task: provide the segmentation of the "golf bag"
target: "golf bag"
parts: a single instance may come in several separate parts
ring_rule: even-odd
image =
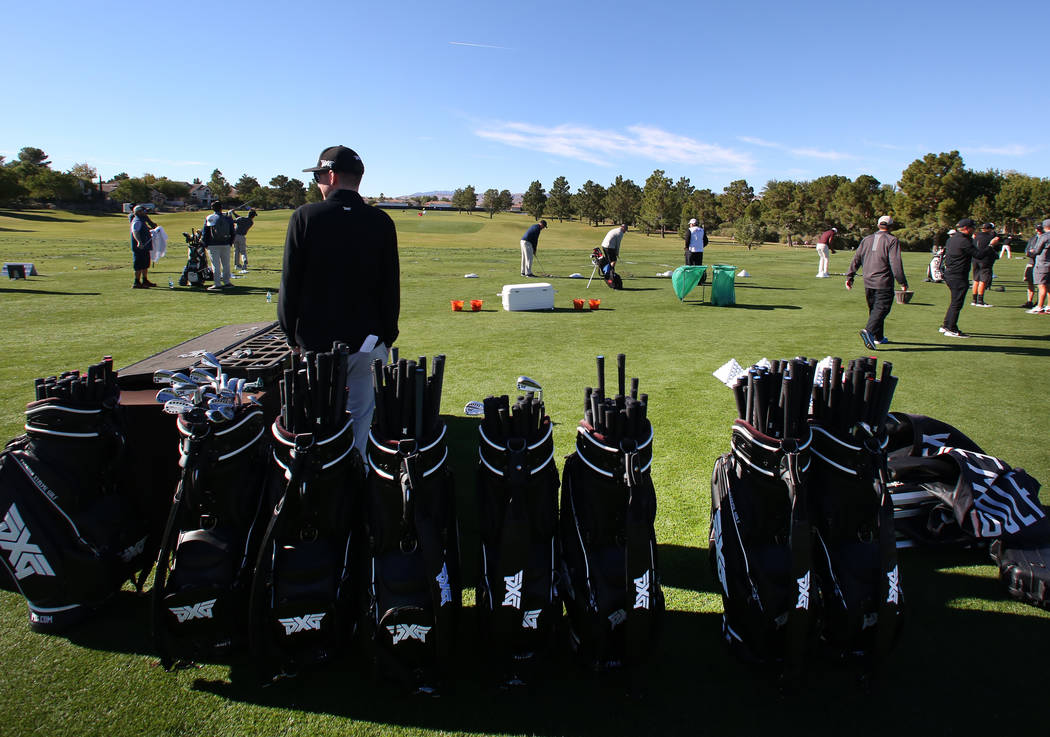
[[[556,548],[558,472],[555,465],[551,418],[545,416],[543,401],[530,395],[519,400],[511,410],[507,395],[485,399],[485,416],[479,428],[480,439],[477,484],[480,526],[481,564],[476,600],[482,635],[493,666],[503,670],[504,683],[524,682],[518,669],[534,661],[550,647],[561,612],[556,580],[559,563]]]
[[[305,353],[302,371],[297,357],[281,383],[283,402],[281,414],[271,425],[273,462],[268,479],[275,502],[260,546],[251,592],[250,611],[251,650],[265,678],[289,674],[334,658],[345,649],[356,629],[354,575],[359,546],[356,533],[359,528],[364,472],[360,456],[354,445],[353,421],[345,408],[346,364],[349,353],[344,344],[337,344],[331,353]]]
[[[753,366],[744,374],[730,373],[739,416],[732,426],[731,451],[715,460],[711,485],[711,524],[709,534],[709,560],[723,599],[723,636],[730,649],[742,660],[780,666],[788,677],[797,677],[817,636],[820,619],[819,587],[813,576],[811,527],[808,507],[811,433],[807,421],[811,385],[817,362],[801,358]]]
[[[600,247],[595,247],[592,252],[591,257],[591,261],[595,268],[601,275],[607,286],[615,290],[622,289],[623,285],[621,277],[616,273],[608,256]]]
[[[183,271],[178,281],[180,286],[204,286],[206,282],[213,280],[213,270],[208,266],[207,251],[203,243],[203,233],[192,228],[191,233],[183,233],[189,250],[188,259]]]
[[[117,472],[124,458],[125,434],[118,408],[119,392],[110,361],[90,367],[87,377],[77,375],[37,382],[37,400],[26,405],[25,434],[8,442],[0,454],[0,568],[5,579],[28,601],[30,628],[43,632],[58,632],[86,618],[139,573],[136,585],[139,590],[152,565],[153,556],[144,511],[137,503],[141,495],[117,486]]]
[[[864,358],[851,361],[846,371],[841,373],[841,361],[834,359],[813,393],[812,456],[808,482],[810,516],[814,531],[814,567],[820,583],[823,607],[822,640],[837,657],[863,656],[877,666],[897,639],[902,620],[903,599],[898,564],[892,499],[888,488],[889,476],[886,464],[887,438],[883,426],[898,378],[891,375],[892,365],[884,361],[881,378],[875,377],[876,359]]]
[[[577,430],[575,452],[566,459],[563,474],[559,535],[562,569],[561,591],[568,616],[570,643],[590,668],[597,670],[639,665],[653,649],[662,621],[665,604],[658,571],[655,531],[656,496],[650,473],[653,456],[653,429],[646,416],[648,397],[637,395],[637,379],[632,380],[631,396],[625,396],[623,354],[619,356],[620,391],[615,397],[605,398],[604,357],[598,357],[599,387],[585,390],[586,415]]]
[[[425,357],[418,362],[401,360],[383,367],[378,359],[373,366],[376,406],[367,445],[368,474],[365,493],[364,534],[367,547],[363,600],[366,646],[377,670],[415,693],[433,693],[439,689],[452,654],[452,646],[462,604],[462,589],[458,532],[452,472],[447,465],[446,427],[439,415],[444,356],[436,356],[433,363],[433,376],[426,378]]]
[[[176,422],[180,438],[180,475],[163,535],[152,594],[153,638],[163,666],[169,670],[178,662],[223,662],[247,645],[248,597],[265,512],[266,424],[260,406],[244,404],[236,409],[231,419],[212,424],[201,405],[177,416]]]
[[[991,557],[1000,569],[1000,578],[1012,597],[1050,610],[1050,521],[1038,499],[1040,483],[1020,468],[1013,468],[1001,460],[986,454],[971,440],[950,425],[924,416],[893,413],[890,419],[891,446],[898,450],[890,455],[889,468],[895,485],[894,496],[918,498],[911,508],[918,512],[915,523],[906,529],[920,542],[960,542],[971,546],[988,544]]]
[[[718,580],[723,603],[723,636],[731,651],[745,661],[783,665],[787,673],[798,673],[815,639],[819,623],[820,597],[812,575],[812,537],[807,504],[811,433],[804,427],[800,429],[801,438],[774,438],[758,431],[750,423],[738,418],[732,428],[731,452],[719,457],[714,465],[711,486],[710,564]]]

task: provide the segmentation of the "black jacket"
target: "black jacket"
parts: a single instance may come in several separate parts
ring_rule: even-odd
[[[944,272],[945,276],[960,278],[967,278],[972,259],[977,251],[970,236],[960,232],[956,232],[948,240],[945,246]]]
[[[982,231],[974,236],[974,242],[975,252],[973,258],[974,263],[984,268],[991,268],[998,257],[998,251],[995,247],[991,245],[991,241],[996,237],[994,233],[986,232]]]
[[[278,305],[278,320],[290,343],[312,351],[328,351],[336,340],[346,342],[352,351],[358,350],[366,337],[373,333],[389,347],[397,339],[400,304],[400,278],[396,231],[393,222],[385,212],[365,204],[358,193],[348,190],[336,190],[323,202],[303,205],[293,213],[288,227]]]

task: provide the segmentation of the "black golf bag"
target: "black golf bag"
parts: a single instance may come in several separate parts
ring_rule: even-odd
[[[840,360],[834,358],[812,395],[812,462],[808,481],[810,514],[815,533],[814,568],[819,577],[824,614],[823,641],[838,657],[863,656],[876,667],[897,640],[902,620],[903,600],[897,554],[893,501],[890,494],[886,452],[888,440],[883,428],[897,382],[890,363],[884,361],[880,378],[876,376],[876,359],[867,357],[852,360],[843,372]]]
[[[732,428],[731,452],[720,456],[714,464],[711,487],[710,563],[718,581],[723,602],[723,636],[731,651],[745,661],[782,665],[788,674],[798,674],[816,637],[820,613],[819,591],[812,574],[812,537],[807,504],[807,476],[810,466],[810,431],[803,425],[798,431],[803,437],[774,438],[756,430],[750,423],[738,418]]]
[[[895,643],[901,624],[903,601],[898,564],[892,501],[888,487],[884,432],[874,432],[866,423],[853,434],[833,433],[818,425],[813,425],[812,462],[809,476],[810,512],[815,534],[814,568],[819,575],[824,611],[823,640],[837,656],[864,655],[877,663]]]
[[[369,653],[379,672],[396,680],[412,692],[430,694],[438,690],[448,666],[462,602],[459,539],[452,474],[447,465],[446,427],[439,417],[441,380],[445,356],[434,357],[432,377],[426,378],[425,357],[418,362],[402,360],[384,367],[378,359],[373,367],[376,407],[367,447],[368,474],[365,493],[364,534],[367,547],[363,584],[364,633]]]
[[[895,498],[912,500],[908,510],[912,524],[905,529],[914,540],[921,542],[954,542],[969,546],[988,545],[991,556],[1000,569],[1000,579],[1014,598],[1045,608],[1050,608],[1050,521],[1038,499],[1040,483],[1020,468],[1013,468],[1001,460],[989,455],[953,426],[924,416],[893,413],[888,424],[891,428],[890,445],[896,451],[891,453],[889,463]]]
[[[575,452],[566,459],[563,474],[559,537],[562,562],[562,594],[568,618],[571,645],[591,669],[600,670],[640,664],[652,651],[662,623],[664,599],[659,576],[655,532],[656,496],[650,472],[653,455],[653,429],[646,416],[647,396],[637,394],[637,379],[633,379],[631,395],[625,395],[623,354],[619,355],[619,392],[615,397],[605,398],[604,357],[598,357],[599,387],[585,390],[585,418],[578,427]]]
[[[357,555],[362,546],[356,536],[360,523],[364,471],[360,455],[354,446],[354,423],[345,408],[346,347],[338,343],[332,353],[305,354],[305,370],[298,371],[296,358],[282,383],[283,410],[272,426],[273,441],[269,485],[276,499],[261,543],[252,586],[250,609],[251,650],[265,676],[279,676],[330,660],[343,652],[356,629],[356,604],[354,588]]]
[[[246,646],[250,585],[266,509],[265,474],[268,446],[263,411],[258,405],[241,405],[230,418],[213,424],[201,405],[179,415],[176,422],[180,437],[180,457],[181,477],[176,487],[163,536],[152,594],[154,642],[163,666],[169,670],[176,662],[224,662]]]
[[[191,233],[182,233],[186,240],[189,253],[187,262],[178,281],[180,286],[204,286],[206,282],[213,280],[213,270],[208,265],[207,250],[203,243],[203,233],[192,228]]]
[[[550,648],[561,612],[556,579],[559,564],[556,549],[558,472],[555,464],[551,420],[545,416],[543,401],[531,396],[520,399],[511,410],[507,395],[485,399],[485,417],[479,428],[480,439],[477,484],[480,523],[481,565],[476,601],[486,651],[495,669],[501,669],[504,684],[525,682],[523,670]]]
[[[591,262],[601,275],[608,287],[619,290],[623,288],[622,278],[616,273],[610,259],[605,251],[599,247],[595,247],[592,252],[591,257]]]
[[[87,377],[74,376],[45,384],[38,380],[37,400],[26,406],[25,434],[8,442],[0,455],[0,568],[4,579],[27,599],[31,629],[38,631],[59,631],[87,617],[137,574],[139,590],[152,565],[154,555],[138,491],[117,487],[117,471],[124,460],[125,435],[118,409],[119,393],[110,361],[90,367]]]

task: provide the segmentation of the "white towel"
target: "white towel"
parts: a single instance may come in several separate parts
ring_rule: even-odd
[[[162,226],[159,226],[151,230],[152,244],[151,257],[153,264],[166,255],[166,250],[168,238]]]

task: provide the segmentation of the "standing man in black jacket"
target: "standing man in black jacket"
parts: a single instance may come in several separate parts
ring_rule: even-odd
[[[877,222],[877,232],[865,237],[858,246],[846,276],[846,289],[852,289],[854,277],[858,269],[863,270],[866,298],[869,309],[869,317],[865,328],[860,331],[860,335],[867,349],[874,350],[878,344],[889,343],[883,331],[885,319],[892,308],[894,279],[900,284],[902,289],[907,289],[907,281],[903,268],[899,240],[888,232],[894,223],[890,215],[883,215]]]
[[[958,318],[964,304],[969,285],[969,277],[972,259],[976,252],[972,238],[975,231],[975,224],[972,219],[964,218],[956,224],[956,233],[950,237],[945,246],[944,271],[943,280],[950,290],[950,300],[940,332],[948,337],[965,338],[970,336],[959,329]]]
[[[997,247],[1000,239],[994,232],[994,223],[984,223],[974,238],[975,254],[973,260],[973,306],[992,307],[985,302],[984,295],[992,280],[994,261],[999,258]]]
[[[323,150],[316,166],[303,171],[312,172],[325,201],[300,206],[291,217],[287,233],[278,306],[278,319],[293,351],[329,351],[334,341],[345,342],[353,352],[348,367],[346,405],[354,421],[355,444],[363,458],[374,405],[370,366],[376,358],[386,361],[388,348],[397,337],[400,302],[400,278],[396,231],[392,220],[385,212],[365,204],[358,192],[364,168],[361,158],[350,148],[335,146]]]

